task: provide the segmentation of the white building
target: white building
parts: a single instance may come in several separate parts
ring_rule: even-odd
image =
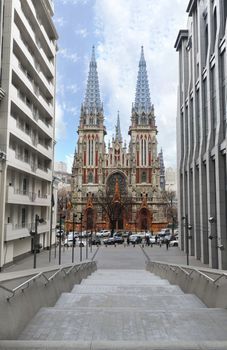
[[[226,21],[227,17],[227,0],[190,0],[187,10],[189,17],[187,30],[181,30],[178,35],[175,46],[179,54],[179,83],[177,129],[178,191],[178,200],[179,206],[178,210],[182,249],[186,250],[189,244],[189,253],[212,267],[226,269],[227,265],[227,162],[226,158],[227,130],[226,115],[227,91],[226,87],[227,81],[227,58],[226,49],[227,27]],[[188,223],[191,229],[188,233]],[[191,239],[187,239],[189,234]]]
[[[54,165],[54,169],[56,172],[67,173],[67,164],[65,162],[61,161],[57,162],[55,162]]]
[[[55,78],[55,63],[57,34],[52,21],[53,11],[53,5],[51,0],[2,0],[1,3],[4,20],[2,26],[3,39],[1,49],[2,63],[1,86],[6,93],[0,104],[0,149],[6,153],[6,160],[1,162],[2,170],[0,174],[1,187],[0,198],[0,268],[20,256],[32,250],[32,241],[30,233],[34,229],[36,214],[42,221],[38,226],[39,242],[44,248],[49,245],[53,156],[54,134]]]
[[[165,169],[165,189],[166,191],[175,192],[177,191],[177,185],[176,174],[176,170],[174,168],[170,167],[169,167]]]

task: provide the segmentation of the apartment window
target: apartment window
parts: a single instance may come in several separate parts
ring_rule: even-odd
[[[29,159],[29,153],[27,149],[24,149],[24,162],[28,163]]]
[[[205,29],[205,38],[204,42],[205,46],[205,54],[204,59],[205,57],[204,66],[206,63],[207,56],[208,50],[208,42],[209,44],[208,37],[208,24],[206,24]]]
[[[190,132],[191,136],[190,134],[191,137],[190,139],[191,141],[191,147],[195,146],[194,145],[194,120],[193,105],[193,99],[190,99],[190,123],[191,127],[190,130],[191,128]]]
[[[25,178],[23,178],[22,185],[22,191],[23,195],[26,195],[27,193],[27,179]]]
[[[200,105],[199,90],[197,90],[196,93],[196,102],[195,100],[196,104],[196,132],[197,144],[200,144],[200,135],[201,137],[200,130],[201,132],[200,127],[201,120],[200,115]]]
[[[23,208],[21,210],[21,226],[24,227],[25,227],[26,221],[26,210],[27,209]]]
[[[216,39],[217,29],[217,17],[216,8],[214,9],[213,18],[213,35],[212,39],[213,43],[212,42],[213,51],[214,51]]]
[[[207,80],[206,78],[203,82],[203,130],[205,138],[205,142],[207,142],[208,132],[208,109],[207,92]]]
[[[222,126],[223,132],[223,138],[225,138],[226,130],[226,113],[227,115],[226,106],[226,61],[225,63],[226,54],[224,51],[220,57],[220,67],[221,67],[220,71],[221,77],[220,75],[221,88],[221,92],[220,96],[221,100],[221,119],[223,127]]]
[[[222,16],[222,33],[223,37],[225,33],[225,29],[227,17],[227,1],[225,0],[221,0],[223,1]]]
[[[215,74],[215,67],[213,67],[211,71],[211,99],[212,105],[211,109],[212,119],[212,127],[213,139],[213,143],[215,142],[215,138],[217,123],[216,103],[216,91]]]

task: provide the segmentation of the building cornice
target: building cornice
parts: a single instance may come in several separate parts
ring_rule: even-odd
[[[180,30],[177,37],[174,47],[177,50],[175,51],[179,51],[180,48],[183,40],[187,40],[188,39],[189,31],[187,30]]]
[[[197,0],[190,0],[188,5],[186,11],[189,15],[190,16],[192,16],[192,13],[197,6]]]

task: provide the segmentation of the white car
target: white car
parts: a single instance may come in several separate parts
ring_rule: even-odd
[[[178,247],[179,243],[178,240],[172,240],[171,242],[170,240],[169,246],[172,247]]]
[[[108,230],[102,230],[96,233],[97,238],[98,237],[107,237],[112,233]]]

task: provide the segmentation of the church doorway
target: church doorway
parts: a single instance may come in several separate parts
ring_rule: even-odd
[[[148,216],[149,212],[148,209],[144,208],[143,207],[140,211],[140,229],[143,231],[147,231],[149,228],[149,223]]]
[[[121,204],[117,202],[113,204],[114,208],[113,207],[114,213],[114,229],[117,230],[122,230],[124,228],[123,225],[123,209]]]
[[[93,230],[94,224],[94,210],[91,208],[87,208],[86,213],[86,229],[89,230]]]

